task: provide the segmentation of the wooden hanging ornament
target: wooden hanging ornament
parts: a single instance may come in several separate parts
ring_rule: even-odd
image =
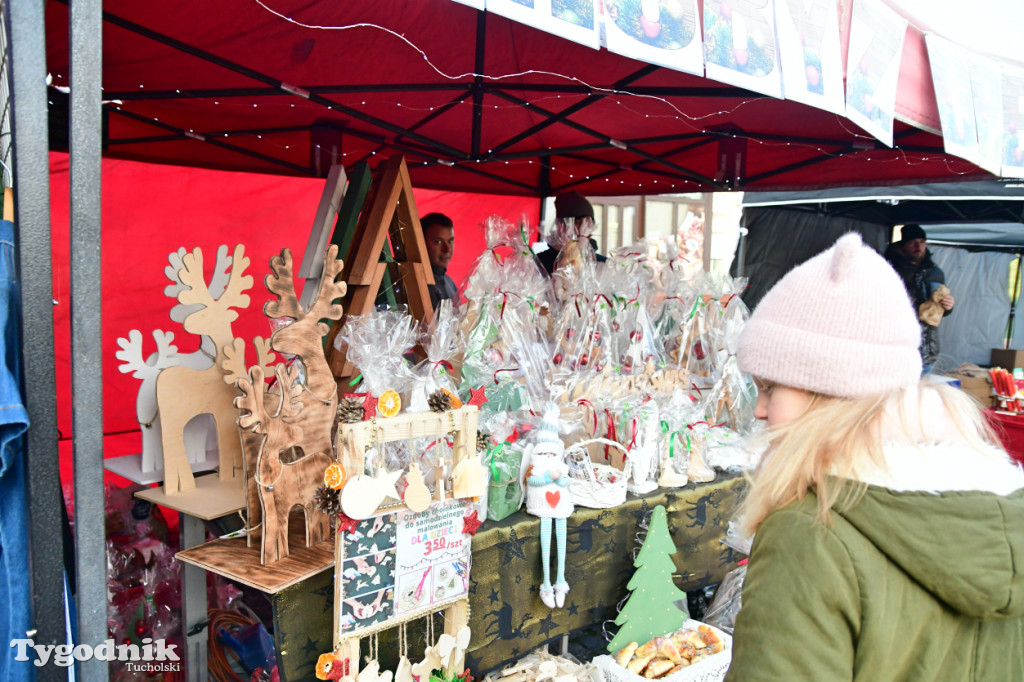
[[[454,468],[452,472],[452,497],[458,499],[481,497],[486,491],[488,482],[487,471],[477,456],[470,456],[461,460]]]
[[[417,463],[413,462],[410,465],[410,469],[406,477],[407,486],[404,493],[404,501],[408,508],[414,512],[421,512],[425,510],[429,507],[431,500],[429,488],[425,485],[422,474]]]
[[[361,520],[371,517],[386,498],[401,500],[396,488],[396,484],[403,471],[387,471],[382,468],[373,477],[362,474],[354,477],[347,482],[341,494],[341,502],[344,513],[351,518]]]

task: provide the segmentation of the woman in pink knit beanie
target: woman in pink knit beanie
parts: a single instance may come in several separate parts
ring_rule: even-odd
[[[767,421],[768,446],[742,508],[742,522],[755,536],[736,626],[732,666],[726,681],[909,681],[1024,680],[1024,472],[998,447],[972,398],[955,389],[920,380],[919,324],[897,274],[855,234],[847,234],[830,249],[792,270],[765,296],[744,329],[737,352],[741,369],[754,377],[760,389],[755,415]]]

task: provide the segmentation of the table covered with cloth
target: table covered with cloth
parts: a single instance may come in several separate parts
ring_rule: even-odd
[[[746,484],[742,476],[719,474],[717,481],[674,489],[659,489],[644,496],[629,496],[625,504],[607,510],[577,508],[567,523],[566,579],[571,587],[562,609],[549,610],[539,599],[538,587],[542,579],[538,519],[521,511],[502,520],[485,522],[473,539],[470,590],[470,623],[473,634],[466,661],[472,670],[484,672],[514,661],[533,649],[569,633],[616,617],[616,605],[627,593],[626,584],[634,572],[633,559],[640,523],[657,504],[666,506],[669,528],[678,551],[674,556],[678,571],[677,587],[688,591],[715,584],[744,557],[721,543]],[[332,649],[333,571],[325,571],[272,596],[275,638],[282,681],[311,679],[317,656]],[[382,669],[393,669],[397,659],[397,628],[380,634],[379,647]],[[414,622],[407,627],[411,658],[422,649],[422,625]],[[552,538],[553,566],[556,551]],[[444,627],[438,620],[437,632]]]

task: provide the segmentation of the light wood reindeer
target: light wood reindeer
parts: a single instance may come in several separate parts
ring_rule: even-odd
[[[170,495],[194,489],[195,483],[185,451],[183,436],[186,424],[199,414],[211,414],[216,424],[220,481],[238,479],[242,464],[233,398],[238,394],[233,384],[226,383],[222,363],[225,359],[224,349],[233,343],[232,323],[239,315],[234,309],[249,306],[249,296],[243,293],[253,285],[252,276],[242,275],[249,264],[242,245],[237,245],[233,251],[230,277],[222,294],[214,298],[204,279],[202,250],[198,248],[182,256],[178,279],[184,287],[176,295],[181,305],[192,306],[182,323],[187,332],[210,338],[216,351],[214,363],[208,369],[200,370],[179,366],[165,368],[157,378],[157,401],[162,421],[162,441],[164,461],[165,492]]]
[[[298,381],[299,367],[287,368],[279,363],[276,368],[276,390],[280,392],[276,412],[270,413],[267,408],[263,369],[257,365],[250,370],[250,378],[238,378],[237,385],[242,394],[233,401],[240,412],[238,426],[266,435],[256,459],[255,477],[262,513],[261,564],[277,561],[289,555],[288,532],[288,516],[296,505],[304,510],[306,546],[316,544],[330,537],[330,517],[317,509],[314,502],[314,492],[322,481],[324,471],[334,458],[327,452],[309,454],[291,463],[282,462],[281,454],[303,440],[303,431],[297,420],[303,409],[303,386]]]

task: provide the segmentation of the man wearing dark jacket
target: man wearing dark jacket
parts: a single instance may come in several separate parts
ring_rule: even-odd
[[[886,251],[885,258],[900,276],[916,310],[926,301],[939,286],[945,283],[945,273],[935,264],[927,247],[927,237],[925,231],[918,224],[909,224],[902,227],[901,240],[890,245]],[[926,374],[939,356],[938,327],[930,325],[920,321],[922,331],[921,352],[924,371]],[[955,302],[952,295],[948,295],[939,301],[945,316],[951,312]]]
[[[453,256],[454,250],[454,232],[453,221],[446,215],[434,212],[423,216],[420,220],[435,283],[428,286],[432,306],[436,310],[439,303],[443,300],[451,300],[454,311],[458,310],[459,296],[455,283],[447,273],[447,268]]]

